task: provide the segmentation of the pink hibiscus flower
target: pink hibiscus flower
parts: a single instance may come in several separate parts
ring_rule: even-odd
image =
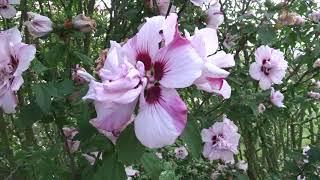
[[[13,28],[8,30],[0,32],[0,106],[5,113],[14,113],[17,105],[17,98],[15,93],[19,90],[23,83],[22,73],[27,70],[32,60],[34,59],[36,51],[35,47],[32,45],[25,44],[21,42],[22,38],[20,33],[17,28]]]
[[[150,148],[157,148],[172,144],[182,132],[186,124],[187,118],[187,107],[179,96],[175,88],[184,88],[192,85],[193,81],[201,75],[202,63],[201,59],[188,40],[181,37],[177,29],[177,17],[174,13],[167,17],[159,16],[149,18],[136,35],[131,39],[122,47],[115,42],[111,42],[111,46],[103,68],[99,72],[102,82],[91,81],[89,90],[84,99],[93,99],[97,113],[96,127],[117,135],[130,120],[136,105],[139,99],[139,111],[134,121],[135,129],[135,134],[142,144]]]
[[[205,143],[203,151],[203,156],[211,161],[220,159],[226,162],[231,162],[234,160],[233,155],[238,153],[238,147],[240,136],[239,132],[237,134],[238,129],[236,125],[230,120],[228,118],[224,118],[222,122],[216,122],[213,126],[208,129],[204,129],[201,131],[202,141]]]
[[[12,18],[15,16],[17,11],[16,10],[12,5],[20,4],[20,0],[0,0],[0,16],[2,16],[2,17],[7,19]]]
[[[274,88],[271,88],[271,91],[270,100],[274,106],[275,105],[277,107],[282,108],[286,106],[283,104],[284,96],[280,91],[275,91]]]
[[[276,84],[281,84],[282,80],[285,76],[286,70],[288,66],[286,61],[284,60],[284,56],[282,52],[278,50],[271,48],[267,46],[260,46],[255,52],[255,62],[250,65],[250,71],[249,69],[250,76],[254,79],[259,81],[259,85],[261,89],[265,90],[270,88],[274,82],[275,85]]]
[[[231,94],[231,88],[225,79],[226,79],[230,73],[222,68],[227,68],[235,66],[235,62],[232,54],[227,54],[223,51],[216,52],[218,48],[218,39],[217,34],[215,29],[208,28],[204,28],[200,30],[196,29],[194,35],[190,37],[189,33],[186,31],[186,37],[191,40],[192,45],[197,51],[202,58],[204,64],[202,74],[194,83],[197,87],[199,89],[212,93],[216,93],[222,96],[226,99],[230,98]]]

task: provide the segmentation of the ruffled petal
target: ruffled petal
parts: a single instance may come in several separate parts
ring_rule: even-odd
[[[11,84],[11,90],[14,91],[18,91],[24,82],[24,81],[22,77],[23,76],[18,76],[14,77],[14,78]]]
[[[128,104],[121,104],[109,102],[102,102],[96,101],[94,102],[97,115],[97,116],[96,120],[92,121],[93,126],[99,129],[106,131],[111,132],[114,134],[120,133],[124,128],[130,122],[137,100],[134,101]]]
[[[14,48],[14,52],[19,61],[17,68],[13,76],[17,76],[21,75],[24,71],[28,69],[31,63],[31,62],[35,57],[36,49],[33,45],[29,45],[21,43],[21,44],[15,46]]]
[[[137,137],[141,143],[147,147],[152,148],[158,148],[173,144],[176,140],[178,136],[182,133],[185,127],[187,119],[187,107],[181,99],[175,89],[171,89],[161,88],[160,94],[161,94],[160,98],[158,102],[153,104],[145,103],[144,98],[141,94],[141,99],[140,110],[135,120],[135,132]]]

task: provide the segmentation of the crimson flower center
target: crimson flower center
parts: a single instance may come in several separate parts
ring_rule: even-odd
[[[219,139],[224,137],[223,134],[220,134],[212,136],[212,140],[211,138],[212,141],[212,145],[218,144],[217,143],[221,140]]]
[[[268,76],[269,75],[272,68],[270,66],[270,59],[263,59],[261,69],[260,69],[264,74]]]

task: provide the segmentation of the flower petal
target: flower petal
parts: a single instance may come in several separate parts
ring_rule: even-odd
[[[191,42],[193,47],[197,50],[201,57],[206,57],[216,52],[218,48],[218,38],[216,30],[211,28],[205,28],[198,30],[196,28],[194,36],[192,36],[192,38]]]
[[[227,68],[235,66],[235,63],[233,55],[229,54],[227,54],[223,51],[218,51],[217,53],[213,55],[208,57],[208,62],[212,63],[221,68]]]
[[[16,14],[17,11],[16,10],[13,6],[9,5],[4,6],[6,7],[0,7],[0,14],[3,18],[8,19],[13,18]]]
[[[15,72],[13,75],[14,76],[18,76],[22,74],[23,72],[29,68],[31,62],[35,57],[36,49],[33,45],[29,45],[21,43],[21,44],[15,46],[14,48],[14,52],[16,56],[19,60],[19,63]]]
[[[96,121],[95,119],[92,124],[98,129],[104,130],[115,134],[121,132],[124,128],[130,122],[137,100],[134,101],[128,104],[121,104],[109,102],[108,101],[102,102],[96,101],[94,102],[97,115]]]
[[[250,66],[249,73],[252,78],[256,80],[260,80],[264,75],[262,71],[261,70],[261,65],[256,62],[252,63]]]
[[[179,135],[182,133],[187,121],[187,107],[181,99],[175,89],[171,89],[161,88],[161,98],[158,103],[152,104],[145,103],[143,94],[140,96],[141,98],[140,110],[135,120],[135,132],[137,137],[141,143],[147,147],[152,148],[158,148],[173,144]]]
[[[9,114],[10,113],[15,113],[15,108],[17,105],[17,98],[15,94],[11,91],[7,90],[7,92],[0,96],[0,106],[3,110],[4,112]]]
[[[192,47],[189,41],[181,37],[177,31],[175,37],[172,43],[165,47],[161,49],[157,55],[155,64],[154,65],[154,73],[157,81],[158,79],[160,83],[163,87],[171,88],[182,88],[190,86],[201,74],[202,68],[203,67],[202,60],[196,51]]]
[[[271,79],[267,76],[262,76],[259,82],[259,85],[262,90],[266,90],[270,88],[272,84],[272,83]]]

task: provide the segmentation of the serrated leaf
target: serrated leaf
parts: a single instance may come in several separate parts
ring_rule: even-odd
[[[118,156],[119,160],[128,164],[131,164],[140,159],[144,152],[144,147],[138,140],[135,135],[133,125],[131,125],[127,127],[124,132],[122,132],[117,142],[116,148],[118,149]]]
[[[147,173],[152,179],[153,180],[159,179],[159,177],[161,173],[162,169],[161,167],[161,163],[159,159],[157,158],[155,154],[151,153],[146,153],[142,155],[141,162],[144,168]]]
[[[106,156],[103,156],[103,164],[99,167],[97,171],[94,175],[93,180],[125,180],[127,177],[125,171],[124,165],[118,161],[117,160],[114,153],[110,155]]]
[[[37,84],[33,86],[32,89],[35,94],[36,100],[36,102],[41,109],[44,113],[48,113],[50,111],[51,105],[51,97],[46,88],[45,84]]]

